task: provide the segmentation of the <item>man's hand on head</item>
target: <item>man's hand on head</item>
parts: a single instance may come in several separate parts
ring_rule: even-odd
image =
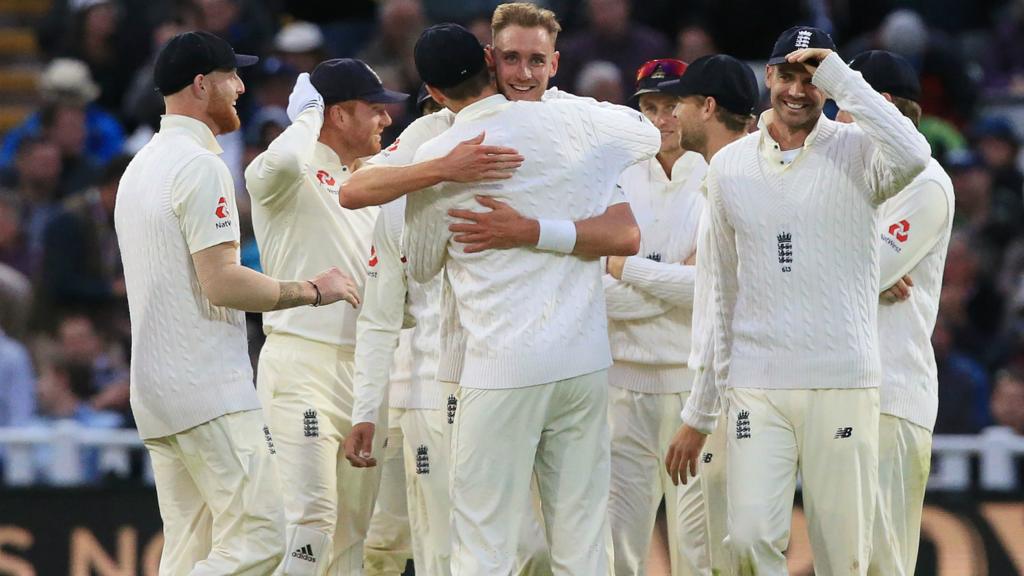
[[[813,75],[818,67],[833,51],[826,48],[805,48],[792,51],[785,57],[788,63],[799,63],[803,64],[809,73]]]
[[[461,142],[440,160],[445,180],[463,183],[507,179],[522,165],[524,158],[513,148],[481,144],[486,136],[484,132],[475,137]]]
[[[509,205],[490,197],[477,196],[477,202],[491,210],[483,212],[454,209],[449,211],[448,215],[461,221],[449,225],[449,230],[455,234],[454,241],[465,244],[464,252],[473,253],[491,249],[505,249],[524,246],[535,246],[539,238],[540,229],[538,220],[525,218]]]

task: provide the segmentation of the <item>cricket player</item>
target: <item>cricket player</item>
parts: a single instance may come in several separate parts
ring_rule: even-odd
[[[611,435],[611,482],[609,502],[609,519],[614,547],[615,575],[644,575],[658,507],[666,493],[669,549],[673,574],[703,575],[709,572],[704,505],[700,485],[693,482],[677,491],[666,471],[663,460],[694,377],[688,362],[698,223],[706,202],[700,190],[707,164],[699,153],[687,151],[680,144],[677,121],[673,115],[678,98],[657,88],[660,82],[679,78],[687,66],[680,60],[664,59],[645,62],[637,72],[636,92],[631,99],[661,133],[661,147],[656,157],[625,169],[619,180],[641,229],[641,250],[635,257],[608,256],[604,283],[613,364],[609,371],[609,415]]]
[[[257,387],[275,434],[285,506],[287,546],[283,574],[358,575],[362,571],[363,545],[374,506],[381,471],[355,469],[343,457],[342,445],[350,430],[354,386],[355,310],[337,307],[324,315],[304,309],[264,314],[265,343],[260,358]],[[320,63],[311,74],[300,74],[289,101],[290,126],[246,168],[246,184],[252,199],[253,224],[264,270],[285,277],[301,277],[324,263],[335,263],[355,273],[360,291],[365,282],[363,259],[368,252],[378,208],[345,209],[338,203],[338,190],[360,159],[380,151],[380,133],[392,122],[384,105],[405,100],[408,96],[384,89],[378,77],[365,63],[352,59],[334,59]],[[382,449],[385,435],[380,436],[378,447]]]
[[[760,130],[721,150],[711,161],[707,179],[718,312],[715,365],[728,397],[728,547],[738,574],[786,574],[784,551],[788,540],[797,471],[801,474],[816,574],[867,574],[878,477],[879,362],[877,332],[879,206],[909,184],[928,165],[930,148],[913,124],[842,61],[827,34],[815,28],[795,26],[780,35],[768,64],[766,80],[773,108],[761,115]],[[826,93],[856,119],[856,124],[838,124],[821,115]]]
[[[343,298],[356,306],[359,295],[352,280],[328,264],[326,272],[280,281],[240,266],[234,187],[214,136],[235,131],[241,125],[233,104],[245,90],[235,68],[256,63],[255,56],[236,55],[229,44],[212,34],[200,31],[176,35],[159,51],[153,77],[167,107],[159,131],[133,158],[121,180],[115,210],[115,225],[122,255],[132,323],[131,404],[137,427],[151,457],[165,538],[160,564],[160,575],[271,574],[284,557],[283,518],[273,442],[252,383],[243,311],[265,312],[307,305],[327,305]]]
[[[674,484],[688,485],[688,476],[699,477],[706,515],[711,574],[733,575],[723,543],[726,533],[725,426],[713,369],[714,278],[709,251],[710,210],[706,203],[699,227],[690,355],[687,361],[696,374],[692,390],[680,415],[683,423],[673,439],[666,456],[667,471]],[[719,150],[746,135],[759,95],[756,79],[750,67],[731,56],[719,54],[702,57],[690,64],[680,79],[659,84],[662,90],[680,97],[674,112],[679,124],[680,145],[701,154],[709,162]],[[702,186],[702,193],[706,196],[706,186]],[[687,493],[680,489],[679,498]]]
[[[453,575],[513,573],[522,508],[529,505],[531,470],[537,475],[554,574],[601,574],[607,570],[606,528],[609,469],[606,369],[610,364],[600,267],[595,260],[523,248],[469,254],[454,244],[446,216],[451,207],[473,208],[480,193],[497,196],[528,217],[576,220],[600,214],[610,203],[614,181],[625,167],[653,156],[660,147],[660,134],[640,113],[601,108],[585,102],[509,102],[491,84],[483,50],[470,32],[454,24],[427,28],[414,49],[417,68],[433,98],[457,114],[452,129],[420,146],[416,160],[441,157],[470,135],[483,133],[534,152],[511,178],[498,184],[472,185],[445,184],[408,196],[406,236],[403,243],[413,278],[424,282],[446,267],[467,340],[451,454]],[[522,297],[538,291],[549,298]],[[566,140],[577,143],[572,149],[561,146]]]
[[[937,316],[944,266],[954,213],[954,196],[951,180],[935,159],[931,159],[926,169],[883,207],[878,234],[881,238],[880,286],[887,289],[878,307],[878,333],[882,370],[880,391],[879,464],[879,493],[869,574],[902,574],[912,576],[916,568],[923,503],[930,468],[931,440],[938,408],[938,383],[931,338]],[[857,55],[849,65],[917,126],[922,113],[918,102],[921,91],[916,71],[904,57],[886,51],[870,51]],[[852,115],[841,109],[836,119],[843,122],[855,121]],[[907,299],[906,277],[912,278],[913,294]],[[890,295],[906,300],[894,303]]]

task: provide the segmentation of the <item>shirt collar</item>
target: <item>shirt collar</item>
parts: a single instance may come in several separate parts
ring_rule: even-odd
[[[651,180],[661,184],[666,184],[670,183],[677,184],[683,182],[692,174],[695,164],[698,160],[703,162],[703,157],[695,152],[687,151],[679,158],[674,162],[671,172],[671,178],[666,175],[664,170],[656,157],[649,159],[648,164]]]
[[[195,140],[197,144],[216,154],[221,154],[223,151],[209,127],[204,123],[192,117],[183,115],[173,114],[166,114],[161,117],[160,132],[167,130],[181,130]]]
[[[341,159],[333,149],[322,142],[317,141],[314,150],[314,159],[318,165],[323,166],[337,167],[342,165]]]
[[[774,119],[774,112],[771,108],[761,114],[758,121],[758,127],[760,134],[760,149],[763,156],[768,159],[771,166],[784,168],[789,166],[782,160],[781,146],[774,139],[767,128],[769,123]],[[807,149],[813,147],[822,134],[830,130],[832,121],[822,114],[805,140],[798,158]]]
[[[461,109],[455,116],[455,123],[469,121],[473,120],[501,106],[511,103],[505,96],[499,93],[479,100]]]

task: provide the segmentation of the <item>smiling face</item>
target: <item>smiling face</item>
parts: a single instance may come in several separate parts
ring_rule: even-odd
[[[679,138],[679,146],[683,149],[697,152],[703,154],[707,146],[707,140],[705,110],[705,98],[700,96],[687,96],[678,99],[677,103],[674,109],[674,115],[677,121],[677,127]]]
[[[659,153],[664,154],[676,153],[680,151],[679,120],[673,115],[679,99],[675,95],[660,93],[647,93],[639,96],[639,110],[661,131],[661,147]]]
[[[771,103],[777,120],[791,130],[811,130],[821,114],[825,101],[825,95],[811,83],[812,76],[803,65],[785,63],[767,68],[766,84],[770,92]]]
[[[487,50],[489,64],[493,65],[498,88],[510,100],[540,101],[547,88],[550,80],[557,73],[559,54],[554,48],[554,39],[544,27],[538,26],[529,28],[511,24],[495,34],[493,46]]]
[[[238,97],[245,92],[245,86],[235,70],[227,71],[216,70],[204,76],[204,81],[208,95],[206,112],[217,128],[216,134],[225,134],[237,130],[240,126],[240,120],[235,107]]]
[[[381,150],[381,135],[384,129],[391,125],[392,120],[386,109],[385,104],[367,102],[362,100],[352,100],[344,102],[332,107],[331,115],[334,119],[340,134],[344,141],[344,146],[355,158],[376,155]]]

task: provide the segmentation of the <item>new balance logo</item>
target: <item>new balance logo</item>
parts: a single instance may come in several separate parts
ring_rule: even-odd
[[[834,439],[846,438],[850,438],[852,436],[853,428],[851,427],[839,427],[834,435]]]
[[[292,552],[291,556],[295,558],[315,563],[316,561],[312,551],[311,546],[308,544]]]
[[[652,252],[646,256],[646,258],[655,262],[659,262],[659,264],[662,260],[662,256],[660,253],[656,252]]]
[[[704,464],[709,464],[711,463],[713,458],[713,454],[711,453],[704,453],[702,460]]]
[[[792,234],[784,232],[777,235],[778,251],[778,261],[782,266],[782,272],[789,272],[793,269],[790,265],[793,261],[793,253]]]
[[[428,452],[428,448],[424,445],[420,445],[416,451],[416,474],[429,474],[430,468]]]
[[[447,402],[447,420],[448,424],[453,424],[456,413],[457,406],[458,400],[454,395],[449,395]]]
[[[743,410],[738,413],[736,423],[736,438],[738,439],[751,438],[751,428],[749,418],[749,411]]]
[[[319,436],[319,430],[317,412],[313,409],[309,409],[304,414],[303,422],[304,436],[314,438]]]

